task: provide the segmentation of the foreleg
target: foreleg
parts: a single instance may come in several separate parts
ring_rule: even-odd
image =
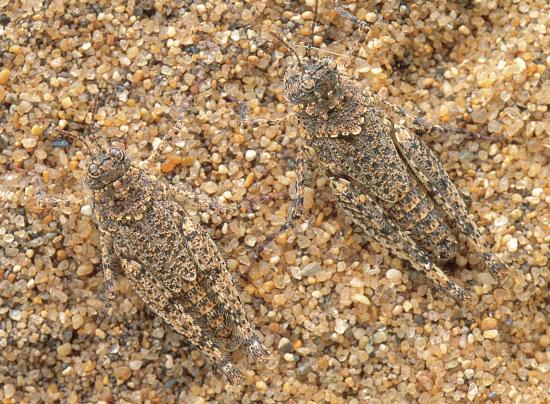
[[[179,114],[177,119],[175,123],[169,131],[162,137],[160,142],[154,147],[151,153],[147,159],[143,163],[146,167],[152,165],[157,161],[161,154],[168,144],[181,131],[183,124],[184,115],[187,109],[188,105],[187,101],[185,101],[179,110]]]
[[[70,197],[68,198],[64,197],[54,196],[47,194],[43,191],[41,183],[37,176],[34,180],[36,191],[36,199],[38,203],[41,207],[54,207],[65,206],[73,208],[74,207],[80,207],[84,202],[86,198],[84,197]]]
[[[288,114],[280,118],[272,119],[256,118],[258,119],[250,119],[248,115],[248,106],[245,102],[241,105],[240,118],[240,127],[241,131],[245,131],[249,129],[256,129],[262,127],[268,127],[278,125],[286,122],[292,115]]]
[[[102,261],[102,269],[104,277],[103,290],[102,299],[106,307],[110,307],[110,300],[113,300],[115,296],[114,287],[113,270],[120,266],[120,262],[114,251],[113,244],[113,237],[111,233],[106,231],[100,231],[100,241]]]

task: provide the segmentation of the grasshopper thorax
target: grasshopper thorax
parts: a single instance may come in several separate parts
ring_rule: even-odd
[[[124,151],[116,147],[111,147],[108,152],[102,148],[96,152],[93,153],[92,158],[87,167],[87,173],[86,184],[93,190],[100,190],[112,184],[123,177],[127,173],[131,166],[131,160]]]
[[[284,83],[284,91],[285,97],[288,102],[309,115],[322,115],[331,111],[339,106],[344,96],[343,87],[341,81],[341,75],[337,68],[335,60],[329,57],[324,57],[320,59],[310,57],[306,57],[299,60],[288,68],[285,74]]]

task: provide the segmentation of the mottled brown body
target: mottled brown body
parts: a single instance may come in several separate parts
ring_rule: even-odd
[[[355,103],[364,107],[351,111],[343,109],[340,116],[334,114],[330,119],[341,121],[343,115],[358,127],[350,126],[359,134],[345,133],[343,126],[337,137],[321,136],[310,128],[319,124],[307,114],[298,117],[306,143],[313,151],[321,163],[331,174],[345,177],[361,185],[361,190],[377,201],[389,219],[405,232],[434,260],[443,261],[453,258],[456,252],[457,241],[441,211],[436,209],[436,203],[402,157],[393,135],[395,129],[403,130],[407,129],[389,120],[377,106],[376,97],[368,91],[360,88],[353,81],[342,79],[342,86],[347,97],[356,99]],[[345,122],[348,128],[351,123]]]
[[[100,232],[103,268],[108,298],[113,298],[114,288],[112,271],[122,268],[131,285],[147,306],[204,353],[226,376],[231,383],[242,381],[242,374],[220,348],[228,342],[238,342],[243,344],[256,361],[262,362],[270,357],[269,351],[257,338],[247,317],[224,259],[209,235],[186,212],[186,203],[193,202],[203,209],[225,209],[203,196],[163,183],[138,166],[121,150],[115,147],[106,147],[96,142],[90,148],[92,161],[88,165],[86,183],[93,193],[93,207],[95,222]],[[146,163],[153,162],[166,143],[166,137],[153,151]],[[167,137],[171,138],[181,125],[181,118]]]
[[[303,178],[307,160],[316,160],[328,173],[338,206],[371,237],[399,257],[407,261],[416,269],[425,273],[438,286],[458,301],[465,299],[465,292],[451,281],[438,265],[456,256],[459,232],[465,236],[471,249],[482,256],[488,269],[498,277],[504,270],[503,264],[493,255],[473,220],[469,217],[465,203],[437,157],[419,137],[424,135],[435,134],[468,133],[463,130],[433,125],[387,102],[341,71],[334,60],[327,57],[319,59],[311,56],[309,48],[307,54],[287,69],[284,80],[285,97],[292,107],[298,122],[302,142],[297,161],[297,197],[285,224],[272,235],[268,236],[260,248],[264,248],[274,237],[289,228],[301,213],[303,201]],[[346,66],[351,65],[368,28],[340,7],[337,1],[337,12],[361,25],[363,34],[354,46]],[[252,126],[260,126],[256,119]]]

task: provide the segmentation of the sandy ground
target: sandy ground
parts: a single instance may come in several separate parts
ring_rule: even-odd
[[[365,236],[337,211],[323,172],[311,169],[304,217],[296,231],[280,236],[248,272],[253,246],[284,220],[295,178],[294,165],[298,134],[294,123],[240,134],[238,104],[248,100],[252,117],[277,117],[287,113],[281,78],[294,56],[268,34],[276,26],[301,54],[311,28],[312,2],[271,1],[190,3],[162,1],[0,1],[0,398],[3,403],[54,402],[323,403],[470,402],[543,403],[550,389],[549,267],[550,203],[550,7],[547,1],[480,1],[358,2],[351,12],[374,23],[353,75],[392,102],[433,121],[457,125],[498,138],[501,142],[435,139],[430,142],[461,191],[471,196],[471,211],[489,243],[512,271],[499,286],[474,257],[463,253],[446,269],[472,292],[472,305],[458,308],[449,297],[433,290],[427,280]],[[55,137],[57,129],[79,130],[95,93],[103,94],[97,120],[108,139],[120,141],[136,159],[146,158],[153,140],[170,128],[182,99],[194,95],[184,131],[157,168],[167,182],[181,182],[229,202],[275,193],[286,195],[258,205],[254,214],[231,218],[205,214],[200,216],[228,261],[251,317],[278,360],[276,368],[256,367],[239,351],[233,357],[247,378],[245,385],[230,387],[203,356],[144,306],[120,273],[117,277],[117,297],[112,309],[104,313],[98,293],[102,279],[97,234],[91,221],[88,203],[81,208],[40,209],[32,176],[37,174],[48,193],[72,198],[88,192],[82,184],[85,166],[83,150]],[[355,27],[332,11],[332,3],[322,1],[314,45],[336,54],[345,54],[353,42]]]

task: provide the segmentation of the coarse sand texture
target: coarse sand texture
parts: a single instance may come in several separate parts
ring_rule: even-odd
[[[368,237],[337,208],[326,174],[314,164],[307,170],[303,216],[295,228],[278,236],[251,266],[255,248],[284,221],[295,191],[298,127],[292,119],[283,125],[240,131],[240,112],[245,101],[250,119],[276,119],[292,112],[283,95],[283,75],[296,57],[270,33],[276,31],[303,56],[312,25],[314,1],[126,1],[0,0],[0,403],[351,403],[547,403],[550,389],[550,63],[550,5],[547,0],[407,1],[374,1],[342,2],[350,13],[371,23],[371,30],[359,53],[353,77],[387,100],[434,123],[458,126],[486,136],[482,139],[432,138],[427,141],[469,203],[468,207],[486,242],[511,271],[499,284],[485,269],[478,256],[461,251],[454,260],[443,266],[449,276],[471,293],[471,303],[458,306],[448,295],[435,291],[427,278]],[[46,194],[76,199],[91,194],[83,183],[87,161],[79,144],[59,137],[60,129],[78,133],[91,118],[87,109],[98,92],[101,101],[95,117],[102,132],[136,160],[144,160],[177,118],[179,105],[190,100],[180,136],[166,148],[154,171],[166,182],[202,191],[221,203],[251,200],[254,208],[233,217],[200,210],[195,217],[212,236],[232,273],[248,316],[277,362],[256,366],[243,348],[231,355],[246,381],[231,387],[204,355],[145,306],[122,272],[115,273],[115,299],[107,309],[101,299],[102,271],[99,235],[93,223],[91,204],[51,208],[37,202],[38,183]],[[321,1],[312,54],[333,56],[342,67],[358,29],[335,12],[332,1]]]

